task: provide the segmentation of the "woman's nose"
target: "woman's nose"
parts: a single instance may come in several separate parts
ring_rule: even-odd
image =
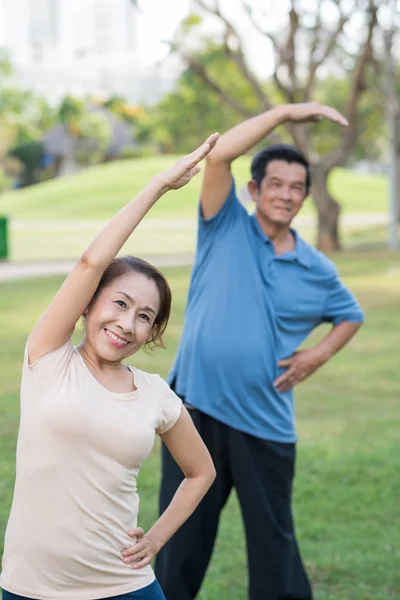
[[[127,333],[134,333],[135,329],[135,319],[134,315],[125,313],[121,318],[120,317],[118,324],[123,331]]]

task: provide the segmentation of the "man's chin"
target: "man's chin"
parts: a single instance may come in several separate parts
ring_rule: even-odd
[[[274,225],[282,227],[289,227],[291,223],[293,217],[284,216],[281,216],[271,219],[271,221]]]

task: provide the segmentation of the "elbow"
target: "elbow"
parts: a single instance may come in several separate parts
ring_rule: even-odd
[[[208,490],[214,482],[215,480],[217,475],[216,470],[213,463],[211,463],[211,464],[207,470],[204,477],[207,488]]]
[[[210,166],[214,166],[223,164],[227,163],[228,165],[230,161],[225,157],[217,147],[215,147],[207,156],[205,160],[206,165]]]
[[[210,464],[200,470],[196,473],[190,474],[185,475],[187,480],[196,481],[198,486],[202,491],[203,496],[207,492],[212,485],[215,480],[217,475],[216,470],[213,463],[211,461]]]
[[[81,256],[78,262],[79,266],[85,269],[100,270],[98,269],[104,270],[108,266],[103,264],[89,251],[91,250],[86,250]]]

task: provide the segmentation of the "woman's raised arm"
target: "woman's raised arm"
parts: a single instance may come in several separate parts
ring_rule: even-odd
[[[187,184],[200,170],[198,163],[207,156],[218,140],[218,134],[212,134],[204,144],[190,154],[182,158],[167,170],[153,177],[149,183],[137,196],[118,212],[97,236],[83,254],[47,309],[35,326],[29,338],[28,346],[29,360],[31,364],[47,353],[59,347],[72,335],[75,325],[89,304],[104,271],[115,257],[142,219],[161,196],[169,190],[179,188]]]

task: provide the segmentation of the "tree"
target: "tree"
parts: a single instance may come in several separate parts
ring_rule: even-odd
[[[162,152],[173,152],[184,153],[200,144],[206,131],[224,131],[237,123],[237,113],[233,108],[221,102],[219,95],[205,87],[195,72],[188,68],[181,75],[174,90],[166,95],[161,100],[150,112],[152,119],[153,138]],[[219,44],[211,43],[195,58],[207,67],[214,78],[223,83],[226,88],[234,91],[235,97],[240,98],[241,103],[250,112],[257,111],[257,103],[253,97],[251,88],[247,82],[241,78],[236,65],[226,59],[223,49]]]
[[[304,0],[291,0],[287,21],[283,29],[272,30],[267,25],[271,20],[265,10],[257,7],[249,0],[240,0],[243,9],[255,30],[264,37],[267,52],[272,48],[275,62],[273,80],[275,87],[275,98],[270,92],[267,86],[250,68],[241,36],[238,29],[220,7],[220,0],[194,0],[201,12],[211,15],[219,22],[222,32],[222,42],[225,56],[237,66],[241,76],[251,88],[253,96],[257,102],[257,110],[249,110],[233,92],[212,75],[210,65],[200,62],[190,43],[186,26],[171,44],[172,49],[180,54],[206,87],[219,95],[220,100],[244,119],[272,107],[278,98],[282,103],[304,102],[317,99],[318,87],[318,76],[324,71],[329,72],[342,79],[347,93],[343,110],[351,126],[343,133],[322,124],[333,143],[328,152],[322,154],[312,142],[309,126],[288,124],[284,127],[293,141],[305,154],[312,164],[313,178],[312,196],[318,212],[318,227],[317,247],[328,252],[340,248],[338,225],[340,207],[327,189],[328,177],[333,168],[343,165],[361,137],[363,129],[360,107],[367,91],[367,77],[373,62],[373,37],[377,24],[378,0],[318,0],[313,4]],[[269,139],[280,142],[281,136],[276,133]]]
[[[379,70],[383,75],[382,89],[384,97],[386,101],[386,116],[389,135],[390,150],[392,167],[391,172],[392,183],[391,187],[392,201],[394,206],[392,211],[396,212],[397,207],[397,221],[400,222],[400,104],[399,100],[400,94],[400,78],[396,75],[400,74],[400,68],[396,68],[394,57],[394,52],[396,35],[400,21],[400,10],[396,0],[386,0],[386,4],[388,25],[382,25],[383,39],[383,68]],[[397,244],[397,224],[393,222],[393,227],[391,244],[394,248]]]

